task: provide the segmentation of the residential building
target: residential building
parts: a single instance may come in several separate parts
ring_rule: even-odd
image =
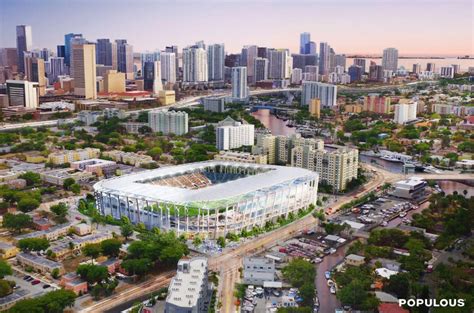
[[[255,81],[254,76],[253,78],[254,72],[254,61],[258,56],[258,47],[255,45],[247,45],[242,48],[240,62],[240,66],[247,67],[248,82],[250,83],[254,83]]]
[[[41,172],[40,175],[43,182],[60,186],[63,186],[65,180],[70,178],[74,179],[77,183],[88,181],[94,177],[93,173],[87,172],[83,172],[68,168],[63,168],[59,169],[54,169],[49,171]]]
[[[182,135],[188,133],[188,115],[186,112],[178,111],[169,111],[161,109],[149,111],[148,115],[148,119],[149,127],[155,132],[161,132],[164,134],[171,134]]]
[[[294,68],[299,68],[303,70],[304,70],[305,66],[317,66],[318,64],[318,55],[316,54],[291,54],[293,62],[292,66],[294,70]]]
[[[126,74],[126,79],[134,79],[133,53],[133,46],[127,43],[127,40],[123,39],[115,40],[117,49],[117,69],[118,71]]]
[[[315,98],[319,98],[323,107],[333,107],[337,105],[337,86],[329,84],[322,83],[309,81],[304,81],[303,83],[301,101],[301,106],[308,106],[311,100]]]
[[[235,162],[243,163],[262,164],[267,164],[267,156],[262,154],[263,155],[254,155],[249,153],[237,151],[236,152],[230,151],[220,151],[219,154],[214,155],[214,159],[217,160]]]
[[[173,104],[176,102],[175,91],[173,90],[160,90],[158,94],[158,99],[161,105],[165,106]]]
[[[110,176],[114,174],[117,167],[116,162],[107,160],[97,159],[89,159],[87,160],[77,161],[71,163],[71,168],[81,171],[89,172],[98,176]]]
[[[221,113],[225,111],[225,97],[206,97],[202,100],[203,102],[204,110],[214,112]]]
[[[14,80],[8,80],[6,81],[9,106],[19,106],[27,108],[35,109],[38,107],[39,97],[37,90],[38,83],[26,81]]]
[[[88,291],[88,286],[87,281],[81,279],[76,273],[72,272],[71,272],[62,276],[59,285],[62,286],[65,290],[69,290],[74,292],[75,294],[80,296],[81,295],[86,294]]]
[[[292,68],[291,79],[291,84],[293,84],[297,85],[301,84],[302,80],[302,69],[298,68],[294,68],[293,70]]]
[[[247,101],[249,95],[249,91],[247,85],[247,68],[245,67],[234,67],[230,70],[232,70],[232,77],[231,81],[232,87],[232,97],[233,101]]]
[[[362,74],[364,74],[366,71],[366,60],[362,58],[355,58],[353,61],[353,65],[360,66],[362,70]]]
[[[57,269],[60,275],[64,273],[64,269],[61,263],[56,262],[34,254],[26,253],[20,253],[16,255],[16,259],[19,265],[21,265],[24,267],[29,267],[33,268],[37,272],[44,274],[51,274],[52,271]]]
[[[176,83],[177,78],[176,65],[176,57],[175,53],[171,52],[161,52],[160,56],[161,66],[161,71],[162,79],[163,79],[165,83],[169,83],[173,84]]]
[[[290,72],[292,68],[289,53],[287,49],[279,49],[275,50],[269,50],[269,72],[268,79],[274,79],[281,80],[290,78]]]
[[[354,254],[350,254],[346,256],[344,260],[346,265],[355,266],[359,267],[360,266],[364,264],[365,264],[365,257],[363,256],[358,255]]]
[[[208,81],[224,81],[224,71],[225,49],[224,44],[215,44],[207,46],[208,66]]]
[[[273,282],[275,279],[275,260],[268,258],[244,257],[243,264],[243,283],[251,285],[263,286],[264,282]]]
[[[327,42],[320,42],[319,61],[319,74],[322,75],[328,75],[330,71],[330,47]]]
[[[363,70],[361,66],[355,65],[351,65],[348,69],[348,73],[350,77],[350,81],[351,83],[356,82],[358,82],[362,80]]]
[[[421,73],[421,64],[417,63],[418,64],[413,64],[412,73],[418,74]]]
[[[32,50],[32,30],[31,26],[27,25],[17,25],[16,28],[16,40],[17,44],[18,62],[18,71],[25,74],[24,53]]]
[[[79,161],[84,160],[96,158],[100,155],[100,149],[92,148],[85,148],[83,149],[69,150],[65,150],[57,152],[50,153],[48,156],[48,161],[54,164],[58,164],[71,163],[75,161]]]
[[[253,77],[255,82],[257,82],[264,81],[268,79],[268,59],[266,58],[262,58],[258,57],[254,59],[254,73]]]
[[[46,94],[46,90],[47,82],[45,68],[45,62],[43,59],[33,56],[32,54],[24,53],[24,63],[25,79],[29,81],[38,83],[38,88],[39,96],[43,96]]]
[[[436,70],[436,66],[435,63],[429,62],[426,65],[426,71],[429,72],[433,72],[433,74]]]
[[[317,66],[308,65],[304,67],[303,76],[303,81],[312,81],[316,82],[319,81],[319,67]]]
[[[396,72],[398,68],[398,50],[395,48],[387,48],[383,50],[382,64],[383,70],[390,70],[394,72]]]
[[[444,78],[454,78],[455,70],[453,66],[448,66],[444,67],[441,67],[440,70],[440,76]]]
[[[141,164],[145,164],[152,163],[153,161],[152,157],[147,155],[135,153],[133,152],[125,152],[118,150],[112,150],[110,151],[104,151],[103,154],[106,157],[108,157],[117,162],[123,163],[124,164],[128,164],[136,167],[140,167]]]
[[[104,91],[107,93],[121,93],[126,91],[126,85],[125,87],[126,79],[125,74],[119,72],[115,70],[108,70],[105,75],[104,78]]]
[[[96,59],[95,44],[73,44],[71,54],[71,75],[74,80],[74,94],[82,96],[86,99],[97,99],[96,74]]]
[[[369,67],[369,79],[370,81],[379,82],[383,82],[384,80],[384,71],[383,66],[379,65],[378,66],[375,62],[371,62],[370,66]]]
[[[226,150],[235,149],[239,148],[243,146],[253,146],[254,142],[254,125],[246,123],[245,121],[241,122],[237,122],[230,117],[228,117],[220,122],[216,128],[216,146],[218,150]]]
[[[417,112],[417,102],[412,102],[408,103],[400,103],[395,105],[394,122],[398,124],[404,124],[410,121],[416,120]]]
[[[0,258],[4,260],[14,257],[19,251],[19,249],[15,246],[4,242],[0,242]]]
[[[105,65],[106,66],[110,66],[112,70],[117,70],[117,43],[112,42],[108,39],[97,39],[96,50],[97,55],[96,60],[97,64]]]
[[[207,54],[206,50],[197,46],[191,46],[183,49],[183,82],[195,83],[208,81],[208,65]]]
[[[310,115],[318,119],[320,118],[320,113],[321,103],[320,99],[316,98],[310,100],[309,109]]]
[[[203,257],[196,257],[191,259],[182,259],[178,262],[176,275],[171,281],[168,290],[164,313],[202,313],[207,312],[209,287],[208,278],[208,266],[207,259]]]
[[[389,114],[391,111],[391,98],[387,96],[381,96],[380,94],[372,93],[371,93],[367,95],[369,96],[364,96],[364,104],[363,109],[364,111],[368,111],[380,114]]]
[[[92,228],[90,224],[84,223],[80,223],[72,226],[72,228],[74,231],[74,233],[80,236],[83,236],[88,235],[92,233]]]

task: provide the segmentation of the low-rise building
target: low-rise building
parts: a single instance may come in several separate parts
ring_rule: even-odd
[[[217,153],[214,157],[215,160],[227,161],[245,163],[263,164],[267,164],[267,156],[262,154],[260,155],[254,155],[249,153],[243,152],[224,151],[220,151],[218,155]]]
[[[76,273],[72,272],[71,272],[62,276],[60,283],[60,284],[64,289],[73,291],[76,295],[80,295],[84,294],[88,292],[88,286],[87,282],[81,279]]]
[[[71,227],[71,223],[63,223],[65,224],[60,224],[49,228],[49,229],[29,233],[21,235],[15,237],[15,240],[18,241],[22,239],[31,238],[44,238],[50,240],[55,240],[62,236],[66,236],[68,232]]]
[[[106,157],[110,158],[115,161],[118,162],[131,165],[138,167],[142,164],[146,164],[154,162],[151,156],[147,155],[130,152],[125,152],[118,150],[113,150],[111,151],[104,151],[103,154]]]
[[[350,254],[345,257],[345,264],[348,265],[353,266],[357,266],[357,267],[362,265],[365,264],[365,257],[363,256],[358,255],[354,254]]]
[[[263,286],[264,282],[269,281],[274,281],[275,277],[275,260],[267,258],[263,258],[245,257],[243,263],[243,280],[245,284],[249,284]]]
[[[173,104],[176,102],[176,98],[175,91],[173,90],[161,90],[163,91],[159,91],[158,95],[160,104],[165,106]]]
[[[65,180],[69,178],[73,179],[77,182],[85,182],[89,180],[95,176],[89,172],[83,172],[68,168],[64,169],[56,169],[40,173],[41,178],[44,182],[60,186],[63,186]]]
[[[456,162],[455,165],[456,168],[460,168],[464,170],[470,170],[474,169],[474,160],[465,159]]]
[[[416,200],[421,198],[424,196],[427,183],[422,178],[416,177],[410,177],[408,179],[396,182],[393,186],[394,188],[393,195],[400,198]]]
[[[8,259],[13,257],[16,256],[19,251],[17,247],[13,245],[4,242],[0,242],[0,258],[3,259]]]
[[[67,150],[51,153],[48,157],[48,161],[54,164],[60,164],[71,163],[77,161],[85,160],[89,159],[98,158],[100,154],[100,149],[94,148],[84,148],[86,149]]]
[[[120,268],[121,260],[117,258],[110,258],[100,263],[99,264],[99,265],[104,266],[108,269],[109,274],[113,274],[114,273]]]
[[[71,163],[71,168],[81,171],[92,173],[98,176],[108,176],[113,175],[117,167],[116,162],[107,160],[97,159],[87,159],[89,160],[84,160]]]
[[[72,226],[72,228],[76,234],[80,236],[84,236],[92,233],[92,229],[91,225],[84,223],[80,223]]]
[[[28,253],[20,253],[15,256],[18,264],[24,267],[29,267],[33,268],[37,272],[43,274],[50,273],[57,268],[61,276],[64,272],[64,268],[60,263],[47,259],[43,257]]]

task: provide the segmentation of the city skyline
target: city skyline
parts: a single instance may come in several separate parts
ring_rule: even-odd
[[[355,3],[346,0],[332,1],[299,1],[290,3],[282,1],[225,1],[217,6],[215,1],[181,1],[171,4],[161,1],[155,2],[144,0],[132,3],[124,0],[95,3],[89,0],[64,2],[59,0],[48,1],[48,5],[26,0],[17,1],[5,0],[2,5],[3,16],[1,22],[0,47],[15,47],[15,26],[23,24],[32,26],[33,48],[53,48],[64,42],[64,35],[71,32],[82,33],[86,39],[93,42],[100,38],[125,39],[133,46],[135,52],[161,50],[168,45],[178,45],[180,49],[202,39],[207,43],[225,43],[227,53],[237,53],[245,45],[255,44],[275,48],[289,48],[292,53],[298,53],[300,32],[311,32],[311,40],[317,43],[327,42],[339,53],[381,55],[384,48],[396,46],[401,56],[460,56],[473,54],[472,17],[472,4],[466,0],[448,1],[376,1],[369,0]],[[429,12],[430,19],[418,18],[415,12]],[[53,16],[56,21],[53,25],[45,22],[45,16]],[[289,19],[298,16],[298,23],[288,23]],[[373,27],[381,23],[384,27]],[[84,23],[85,18],[91,23]],[[268,3],[273,4],[269,10]]]

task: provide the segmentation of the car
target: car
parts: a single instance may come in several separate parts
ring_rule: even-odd
[[[36,280],[32,277],[28,277],[30,278],[26,279],[26,281],[30,282],[34,280]]]
[[[331,277],[331,272],[330,271],[326,271],[325,274],[326,279],[328,279],[328,281]]]
[[[16,285],[12,288],[15,290],[21,287],[17,285]]]
[[[322,262],[322,258],[317,257],[317,258],[314,259],[314,263],[316,263],[317,264]]]
[[[32,277],[29,275],[27,275],[23,277],[23,280],[27,280]]]
[[[388,224],[388,222],[387,221],[383,221],[381,224],[382,227],[386,227]]]
[[[330,287],[330,290],[331,294],[336,294],[336,287],[333,285],[334,286]]]
[[[49,284],[44,284],[43,287],[43,289],[47,289],[51,287]]]
[[[82,219],[80,216],[76,216],[75,219],[79,221],[83,220]]]
[[[334,254],[337,250],[334,248],[330,248],[329,250],[329,254]]]
[[[34,280],[30,283],[33,285],[36,285],[41,283],[40,280]]]
[[[334,280],[333,282],[330,278],[328,281],[327,279],[327,286],[329,287],[333,287],[334,285]]]

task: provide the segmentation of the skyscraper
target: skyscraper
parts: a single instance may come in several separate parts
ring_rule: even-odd
[[[300,54],[307,54],[306,45],[310,43],[310,37],[311,37],[309,32],[304,32],[300,34]]]
[[[65,58],[65,45],[57,45],[57,57],[61,57]]]
[[[335,67],[339,66],[343,67],[344,71],[346,70],[346,55],[344,54],[336,54],[334,58],[335,58],[334,61],[335,62],[334,65]]]
[[[320,83],[318,82],[307,81],[303,82],[301,102],[301,106],[309,106],[311,99],[318,98],[321,102],[322,107],[332,107],[336,106],[337,96],[337,86],[329,84]]]
[[[10,67],[14,73],[18,71],[18,56],[17,49],[15,48],[1,48],[0,51],[0,66],[6,67]]]
[[[82,38],[82,34],[79,34],[69,33],[65,35],[64,55],[64,59],[66,66],[70,67],[71,63],[71,48],[72,44],[82,44],[86,41]]]
[[[303,70],[305,66],[312,65],[316,65],[318,64],[317,59],[317,55],[315,54],[292,54],[293,62],[292,67],[295,68],[299,68]]]
[[[169,111],[161,109],[156,110],[148,111],[148,119],[149,127],[155,132],[161,132],[164,134],[171,134],[182,135],[188,133],[188,115],[186,112],[176,111]]]
[[[208,62],[208,81],[224,81],[224,73],[225,53],[225,49],[224,44],[215,44],[207,46]]]
[[[305,54],[311,54],[315,55],[316,53],[316,43],[312,41],[308,42],[305,46]]]
[[[263,81],[268,79],[268,59],[259,57],[254,59],[254,81],[256,82]]]
[[[143,63],[142,74],[144,82],[144,90],[148,91],[152,91],[153,90],[154,76],[154,62],[152,61],[146,61]]]
[[[179,79],[180,75],[179,68],[179,57],[178,46],[174,45],[175,46],[166,46],[165,48],[165,52],[172,53],[176,54],[175,55],[175,68],[176,66],[175,72],[176,80]]]
[[[52,84],[57,80],[58,76],[63,75],[65,74],[64,63],[64,58],[62,57],[54,57],[50,58],[50,70],[48,74],[48,79],[50,84]]]
[[[162,80],[161,75],[161,65],[160,61],[155,61],[154,63],[153,61],[154,67],[154,71],[153,90],[153,94],[158,95],[159,92],[163,90]]]
[[[117,46],[117,69],[118,71],[126,74],[126,79],[134,79],[133,60],[133,46],[128,44],[126,39],[120,39],[115,41]]]
[[[330,60],[330,47],[327,42],[322,42],[320,43],[319,62],[319,74],[323,75],[327,75],[329,74]]]
[[[31,26],[27,25],[20,25],[16,27],[17,52],[18,54],[18,71],[23,74],[25,70],[24,66],[24,52],[30,51],[32,47],[32,31]]]
[[[288,50],[284,49],[280,49],[276,50],[269,50],[269,78],[278,80],[283,79],[288,79],[290,76],[291,68],[289,68],[289,59],[291,58],[289,55]]]
[[[412,72],[416,74],[419,74],[421,71],[421,66],[418,62],[417,64],[413,64]]]
[[[197,46],[191,46],[183,49],[183,81],[196,83],[197,82],[208,82],[207,54],[206,50]]]
[[[174,52],[162,52],[160,56],[161,58],[161,69],[162,79],[167,83],[176,83],[176,57]]]
[[[254,60],[258,55],[258,47],[255,45],[250,45],[248,46],[244,46],[242,49],[240,62],[241,66],[246,66],[248,71],[247,72],[249,78],[248,78],[250,83],[254,82],[253,74],[254,76]]]
[[[363,75],[362,67],[357,65],[351,65],[348,70],[348,73],[350,77],[350,82],[357,82],[362,80],[362,73]]]
[[[109,39],[97,39],[96,51],[97,55],[97,61],[96,59],[97,64],[101,64],[107,66],[112,66],[113,70],[117,69],[117,47],[116,43],[112,42],[111,43]]]
[[[393,72],[397,71],[398,67],[398,50],[395,48],[387,48],[383,50],[382,64],[383,70],[392,70]]]
[[[248,96],[247,77],[247,68],[245,67],[233,67],[232,70],[231,78],[232,88],[232,98],[237,101],[243,101],[247,100]]]
[[[426,67],[426,71],[431,72],[435,72],[436,67],[435,64],[436,63],[427,63]]]
[[[22,106],[28,108],[36,108],[38,105],[38,100],[37,87],[38,83],[34,82],[15,80],[7,80],[6,83],[7,89],[7,93],[9,100],[9,106]]]
[[[39,90],[39,96],[44,96],[46,92],[45,93],[47,82],[46,83],[45,63],[43,59],[26,54],[24,54],[24,69],[25,79],[31,82],[37,82]]]
[[[74,79],[74,94],[83,96],[87,99],[97,99],[96,76],[96,59],[95,44],[73,44],[71,47],[71,75]]]
[[[362,58],[356,58],[353,60],[353,64],[361,67],[363,75],[366,71],[366,60]]]
[[[372,81],[379,81],[379,82],[383,81],[384,77],[384,73],[383,66],[379,65],[378,66],[375,62],[371,62],[370,66],[369,67],[369,80]]]

